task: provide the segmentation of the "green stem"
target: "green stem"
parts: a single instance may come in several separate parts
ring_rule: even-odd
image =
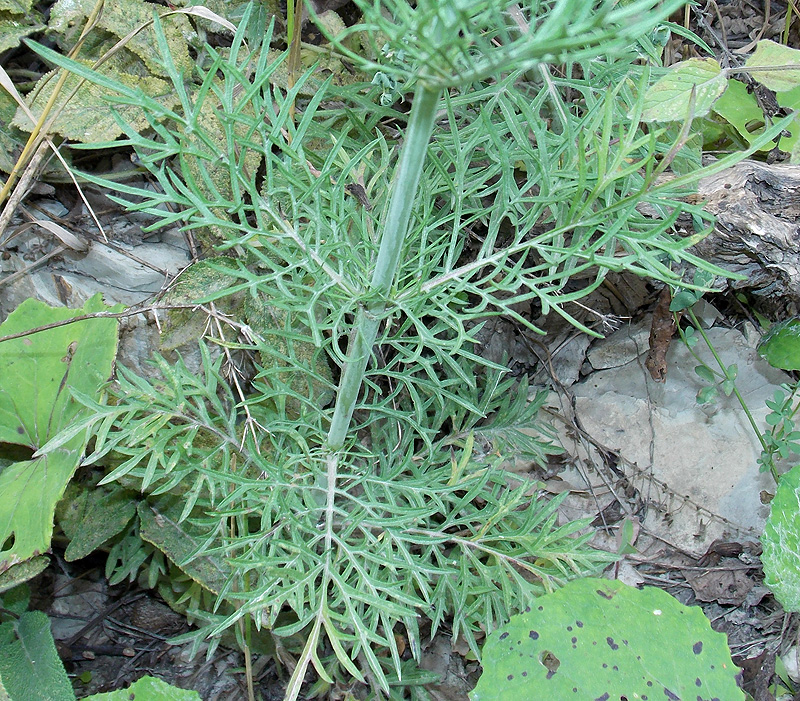
[[[411,115],[398,167],[372,278],[364,304],[360,307],[348,343],[347,356],[338,389],[336,402],[327,440],[327,448],[333,452],[338,451],[344,444],[369,360],[378,332],[404,243],[436,114],[436,109],[441,92],[440,88],[431,88],[420,82],[415,93]]]
[[[729,380],[727,368],[708,337],[692,309],[688,309],[686,312],[690,318],[692,323],[703,338],[706,344],[722,371],[725,378]],[[746,403],[734,381],[733,386],[733,391],[743,410],[751,426],[761,445],[764,452],[769,452],[768,448],[760,430],[753,417]],[[773,461],[770,461],[770,471],[777,484],[779,477]]]

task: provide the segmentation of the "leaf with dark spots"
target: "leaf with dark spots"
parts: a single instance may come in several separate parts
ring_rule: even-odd
[[[488,637],[482,656],[484,673],[471,696],[472,701],[517,701],[521,699],[604,699],[654,701],[658,699],[724,699],[728,701],[744,701],[744,695],[736,681],[737,667],[733,664],[725,635],[713,631],[701,609],[684,606],[664,591],[651,587],[638,590],[616,581],[584,579],[570,582],[561,589],[540,597],[535,611],[512,617],[508,624]],[[530,658],[538,660],[539,664],[530,665]]]

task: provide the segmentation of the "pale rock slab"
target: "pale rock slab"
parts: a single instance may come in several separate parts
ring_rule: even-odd
[[[722,537],[757,538],[770,509],[760,501],[761,490],[775,492],[770,474],[760,473],[757,462],[762,448],[736,398],[721,394],[714,405],[698,406],[695,395],[706,384],[695,374],[696,359],[676,336],[667,355],[668,372],[665,384],[653,381],[644,365],[650,319],[637,326],[624,327],[595,345],[586,358],[597,369],[573,387],[575,415],[583,429],[602,445],[618,452],[624,458],[626,475],[638,486],[641,498],[648,503],[643,529],[691,553],[703,554],[714,539]],[[706,332],[725,364],[738,364],[737,386],[759,426],[763,428],[767,409],[764,403],[788,377],[759,358],[755,348],[759,339],[752,326],[747,336],[735,329],[711,328]],[[700,340],[694,351],[712,367],[717,367],[709,351]],[[566,442],[566,450],[580,452]]]

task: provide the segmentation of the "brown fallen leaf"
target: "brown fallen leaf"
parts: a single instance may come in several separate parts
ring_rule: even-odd
[[[674,317],[669,308],[671,301],[670,287],[665,286],[661,292],[653,315],[649,339],[649,350],[645,361],[645,365],[654,381],[661,382],[666,381],[667,369],[666,355],[672,338],[677,329]]]
[[[743,603],[747,595],[754,585],[754,581],[748,574],[746,569],[738,559],[726,558],[720,562],[720,567],[702,572],[694,571],[683,571],[684,576],[694,592],[696,599],[702,602],[716,602],[723,605],[739,605]]]

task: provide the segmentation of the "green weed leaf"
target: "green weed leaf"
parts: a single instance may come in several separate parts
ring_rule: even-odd
[[[715,383],[717,380],[716,376],[712,370],[707,366],[703,365],[699,365],[694,368],[695,373],[702,379],[708,382]]]
[[[107,4],[99,16],[96,26],[116,38],[125,37],[141,26],[152,21],[154,11],[164,11],[162,6],[140,0],[125,0]],[[163,20],[164,33],[174,62],[180,70],[189,73],[194,65],[189,53],[186,38],[192,35],[193,31],[186,17],[182,15],[173,15]],[[51,31],[64,37],[69,37],[75,24],[81,24],[91,13],[95,5],[95,0],[60,0],[51,9],[49,27]],[[125,45],[126,50],[136,55],[154,75],[166,76],[163,63],[159,60],[159,50],[152,25],[131,37]]]
[[[135,106],[129,105],[114,107],[109,99],[112,93],[95,83],[84,82],[78,87],[81,80],[76,74],[70,72],[55,102],[55,106],[60,112],[51,129],[71,140],[87,143],[111,142],[124,132],[117,121],[120,117],[137,128],[143,129],[149,124],[143,112]],[[138,75],[123,69],[123,65],[112,59],[103,71],[119,86],[140,90],[141,94],[157,99],[166,107],[174,106],[178,99],[171,84],[157,77]],[[28,99],[28,105],[32,114],[38,118],[50,98],[57,83],[55,77],[56,71],[51,71],[41,78]],[[29,132],[33,126],[28,115],[19,107],[11,125]],[[81,60],[77,62],[88,68],[93,62]],[[70,96],[77,87],[77,92]]]
[[[99,400],[102,388],[111,375],[117,344],[117,321],[113,319],[88,319],[0,343],[0,441],[25,447],[34,453],[59,431],[82,418],[86,410],[71,397],[72,388]],[[5,545],[0,552],[0,573],[14,565],[48,550],[52,533],[54,509],[80,460],[87,438],[84,430],[52,452],[8,465],[0,473],[0,543]],[[82,314],[107,310],[98,294],[79,310],[52,308],[32,298],[24,302],[0,325],[0,335],[12,334]]]
[[[0,624],[0,682],[11,699],[31,701],[74,701],[75,695],[56,650],[55,645],[50,629],[50,621],[44,613],[37,611],[26,611],[16,620]]]
[[[483,674],[471,697],[472,701],[516,701],[520,699],[717,698],[733,701],[745,698],[736,681],[737,668],[733,664],[725,635],[714,631],[700,609],[686,607],[662,590],[652,587],[637,590],[618,581],[588,578],[571,582],[558,591],[539,598],[531,612],[512,617],[508,624],[492,633],[483,651]]]
[[[195,558],[194,553],[203,548],[203,543],[197,532],[189,523],[179,521],[182,506],[173,498],[164,497],[151,504],[143,503],[138,506],[141,539],[155,546],[163,552],[191,578],[213,593],[218,594],[225,588],[226,581],[231,577],[231,569],[222,558],[208,554]]]
[[[766,87],[776,92],[785,92],[800,87],[800,50],[790,48],[784,45],[766,39],[758,42],[755,52],[746,60],[745,67],[753,70],[753,75],[755,79]],[[757,67],[781,67],[777,70],[767,71],[756,71]],[[798,69],[786,68],[791,65],[796,65]]]
[[[31,579],[41,573],[50,564],[50,558],[46,556],[38,556],[13,566],[8,569],[0,575],[0,593],[5,592]]]
[[[677,64],[671,68],[670,72],[649,88],[645,96],[645,103],[641,119],[646,122],[659,121],[683,121],[690,117],[704,116],[710,111],[713,104],[727,89],[727,78],[716,60],[708,58],[704,59],[694,58]],[[691,116],[689,111],[693,99],[694,103]]]
[[[127,688],[105,693],[96,694],[87,697],[87,701],[129,701],[134,698],[138,701],[200,701],[201,697],[196,691],[183,689],[173,686],[158,678],[149,676],[144,676]]]
[[[17,46],[22,38],[40,30],[45,27],[41,22],[41,16],[37,13],[21,15],[13,15],[5,12],[0,9],[0,54]]]
[[[767,521],[761,540],[763,548],[762,560],[766,584],[787,612],[800,612],[800,466],[796,466],[780,477],[775,496],[771,503],[770,515]]]
[[[16,14],[24,14],[30,12],[33,6],[33,0],[0,0],[0,11],[7,11]]]
[[[701,405],[709,404],[715,401],[718,395],[718,390],[716,386],[707,386],[698,391],[696,398],[697,403]]]
[[[758,346],[758,352],[773,367],[785,370],[800,370],[800,318],[794,318],[779,323],[773,324]]]
[[[764,114],[753,93],[748,92],[747,86],[743,82],[736,80],[730,80],[726,91],[714,104],[713,111],[734,127],[740,136],[750,145],[760,134],[764,126]],[[768,150],[775,144],[768,144],[762,148]]]
[[[682,311],[691,307],[696,303],[703,293],[693,290],[686,290],[684,289],[675,294],[672,299],[669,307],[669,311],[676,312]]]
[[[65,559],[70,562],[87,556],[123,530],[136,513],[136,504],[130,493],[118,486],[77,485],[73,482],[68,486],[65,496],[59,504],[56,513],[59,524],[70,542],[65,552]]]

